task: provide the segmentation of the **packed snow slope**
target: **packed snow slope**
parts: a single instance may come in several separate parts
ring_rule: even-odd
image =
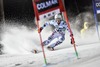
[[[94,42],[96,43],[81,45],[82,46],[77,46],[77,50],[79,54],[79,58],[81,59],[77,59],[74,51],[73,47],[61,49],[53,51],[46,51],[45,54],[46,52],[47,63],[48,63],[47,67],[99,67],[100,65],[100,51],[99,53],[100,49],[100,42]],[[12,54],[8,55],[9,54],[5,55],[1,55],[0,58],[0,67],[43,67],[44,65],[44,61],[43,56],[41,51],[40,53],[36,54],[27,54],[23,55],[25,54],[21,55],[10,55]]]
[[[40,44],[39,36],[36,29],[30,29],[24,26],[13,26],[13,25],[8,26],[10,25],[6,26],[6,27],[1,35],[2,35],[2,38],[1,43],[2,43],[4,47],[3,50],[4,54],[2,55],[0,55],[0,67],[42,67],[44,66],[44,62],[43,55]],[[66,38],[64,42],[60,45],[56,47],[55,46],[55,51],[48,51],[46,48],[48,46],[43,47],[45,48],[45,51],[47,62],[48,63],[47,67],[95,67],[93,66],[98,67],[100,66],[100,51],[99,53],[100,47],[100,41],[97,34],[95,27],[94,27],[91,29],[87,30],[87,33],[86,31],[82,37],[79,32],[77,32],[73,29],[72,28],[74,36],[77,47],[77,50],[79,55],[79,59],[76,58],[75,52],[73,47],[74,46],[70,44],[70,36],[69,32],[66,32]],[[42,36],[43,41],[48,38],[48,37],[52,32],[49,27],[49,30],[49,31],[44,29],[41,34]],[[36,54],[35,54],[31,52],[35,49],[36,49],[40,52]],[[56,39],[53,41],[54,42]]]

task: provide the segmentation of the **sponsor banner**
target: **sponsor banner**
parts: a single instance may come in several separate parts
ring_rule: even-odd
[[[35,15],[38,21],[39,20],[49,18],[55,15],[56,14],[61,12],[65,10],[64,9],[63,5],[62,0],[33,0],[33,4],[35,13]]]
[[[38,17],[41,19],[48,19],[52,17],[56,14],[60,13],[60,10],[58,9],[51,11],[47,13],[43,14]]]
[[[95,4],[96,8],[100,8],[100,0],[95,0]]]
[[[100,14],[100,10],[97,10],[97,14]]]
[[[41,0],[37,2],[36,1],[36,5],[39,13],[43,12],[47,10],[50,10],[51,9],[59,6],[59,4],[58,0]]]
[[[100,13],[100,0],[95,0],[94,3],[95,10],[97,14]]]
[[[94,11],[96,12],[96,18],[99,23],[100,21],[100,0],[94,0],[94,9],[95,7]]]

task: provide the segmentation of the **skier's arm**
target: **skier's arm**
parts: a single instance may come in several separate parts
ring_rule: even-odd
[[[49,22],[46,22],[41,28],[43,29],[44,28],[49,25]]]
[[[39,33],[47,26],[52,24],[52,21],[47,21],[49,22],[46,22],[43,26],[38,29],[38,33]]]
[[[68,27],[67,23],[65,21],[65,26],[66,30],[70,33],[70,29]]]
[[[43,28],[49,25],[53,25],[55,21],[53,20],[47,22],[41,27]]]
[[[66,28],[67,30],[70,34],[71,40],[71,44],[75,43],[73,36],[73,34],[71,30],[72,29],[69,29],[67,24],[66,23]]]
[[[45,23],[43,26],[38,29],[38,33],[42,33],[41,32],[45,26],[46,27],[48,24],[49,23]]]

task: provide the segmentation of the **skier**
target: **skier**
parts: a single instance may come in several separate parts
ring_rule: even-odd
[[[62,16],[60,14],[56,14],[54,18],[54,20],[49,21],[45,23],[42,27],[41,26],[39,30],[38,28],[38,33],[42,33],[41,32],[44,28],[45,27],[49,25],[53,25],[54,27],[53,33],[48,37],[48,39],[43,42],[43,46],[45,46],[49,44],[53,39],[57,38],[58,39],[54,44],[53,42],[50,46],[46,47],[50,50],[54,50],[54,47],[62,43],[65,39],[65,32],[67,29],[70,33],[70,30],[69,30],[67,25],[65,21],[63,19],[62,21]],[[73,36],[73,34],[70,34],[70,36]],[[71,42],[72,44],[72,39]]]

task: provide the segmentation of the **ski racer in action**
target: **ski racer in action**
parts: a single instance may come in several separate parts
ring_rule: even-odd
[[[45,27],[49,25],[53,25],[54,27],[53,33],[48,37],[48,39],[43,42],[43,46],[45,46],[49,44],[53,39],[57,38],[57,41],[54,43],[50,44],[50,46],[46,47],[50,50],[54,50],[54,47],[62,43],[65,39],[65,32],[67,29],[70,33],[70,30],[69,30],[67,25],[65,21],[61,19],[63,18],[62,17],[61,14],[56,14],[54,18],[54,20],[51,20],[47,22],[41,27],[40,28],[39,30],[38,28],[38,33],[42,33],[41,32],[44,28]],[[73,34],[70,34],[70,36],[73,36]],[[71,43],[72,45],[72,41],[71,39]]]

